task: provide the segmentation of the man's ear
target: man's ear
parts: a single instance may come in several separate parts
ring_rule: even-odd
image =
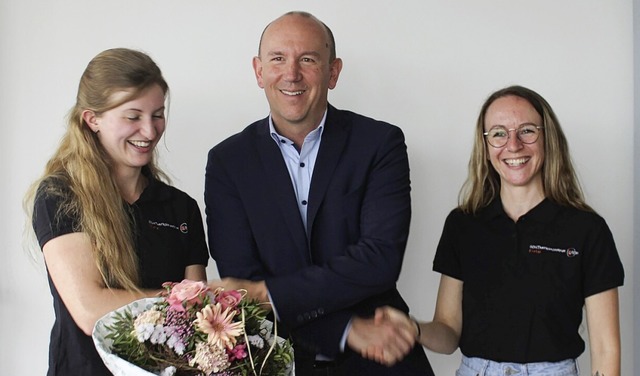
[[[94,111],[90,110],[84,110],[82,113],[82,118],[91,130],[93,132],[98,134],[99,130],[98,118]]]
[[[336,87],[340,73],[342,69],[343,63],[341,59],[339,58],[335,58],[333,62],[331,63],[330,68],[330,76],[328,88],[332,90]]]
[[[264,89],[264,83],[262,77],[262,62],[260,58],[261,57],[255,56],[252,61],[252,64],[254,71],[257,83],[259,87]]]

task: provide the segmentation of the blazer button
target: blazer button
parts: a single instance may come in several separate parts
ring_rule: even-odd
[[[319,316],[318,315],[317,311],[312,311],[311,313],[311,317],[314,319],[315,319]]]
[[[296,319],[297,319],[297,322],[302,323],[304,322],[304,319],[302,315],[298,315]]]
[[[311,315],[308,313],[304,313],[303,316],[306,321],[309,321],[311,319]]]

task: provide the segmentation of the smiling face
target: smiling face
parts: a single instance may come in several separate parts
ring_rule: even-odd
[[[342,63],[340,59],[330,60],[331,41],[328,32],[322,24],[314,18],[293,14],[283,16],[269,25],[263,34],[260,49],[260,55],[252,59],[258,85],[264,89],[270,107],[271,115],[279,131],[288,129],[308,132],[315,128],[320,122],[328,104],[328,91],[336,86]]]
[[[500,177],[502,190],[517,187],[525,187],[543,192],[543,187],[541,171],[544,160],[544,134],[540,134],[536,142],[529,144],[522,143],[516,135],[516,131],[510,131],[507,144],[499,148],[495,148],[487,143],[486,146],[491,164]],[[486,132],[497,126],[501,126],[507,129],[517,129],[523,125],[528,124],[542,125],[542,118],[528,101],[520,97],[511,95],[496,99],[487,109],[484,122],[484,131]]]
[[[151,162],[153,150],[163,134],[165,127],[164,105],[165,95],[159,85],[152,85],[137,97],[99,115],[95,114],[91,111],[84,111],[83,116],[85,121],[98,136],[101,144],[109,155],[116,170],[121,171],[128,169],[139,169]],[[131,94],[126,91],[120,91],[112,94],[112,98],[115,102]]]

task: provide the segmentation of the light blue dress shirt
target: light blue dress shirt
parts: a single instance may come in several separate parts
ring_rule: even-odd
[[[322,133],[324,128],[327,112],[326,110],[318,127],[309,133],[304,140],[301,148],[299,151],[293,141],[277,133],[271,115],[269,119],[270,134],[279,147],[290,175],[302,221],[307,232],[307,217],[308,199],[313,172],[321,141]],[[344,351],[347,335],[352,322],[349,322],[343,333],[340,345],[340,349]],[[327,360],[329,359],[319,354],[317,360]],[[272,305],[275,314],[277,319],[277,314],[276,307]]]
[[[311,181],[315,164],[321,141],[321,138],[326,118],[326,111],[318,127],[309,133],[304,140],[301,148],[299,151],[293,141],[277,133],[271,117],[269,117],[269,123],[271,136],[278,145],[283,157],[290,175],[301,217],[304,224],[305,231],[307,231],[307,217],[308,199]]]

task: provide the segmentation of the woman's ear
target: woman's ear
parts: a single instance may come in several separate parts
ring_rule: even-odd
[[[97,133],[99,132],[99,128],[98,117],[93,110],[84,110],[82,113],[82,118],[91,130],[92,132]]]

